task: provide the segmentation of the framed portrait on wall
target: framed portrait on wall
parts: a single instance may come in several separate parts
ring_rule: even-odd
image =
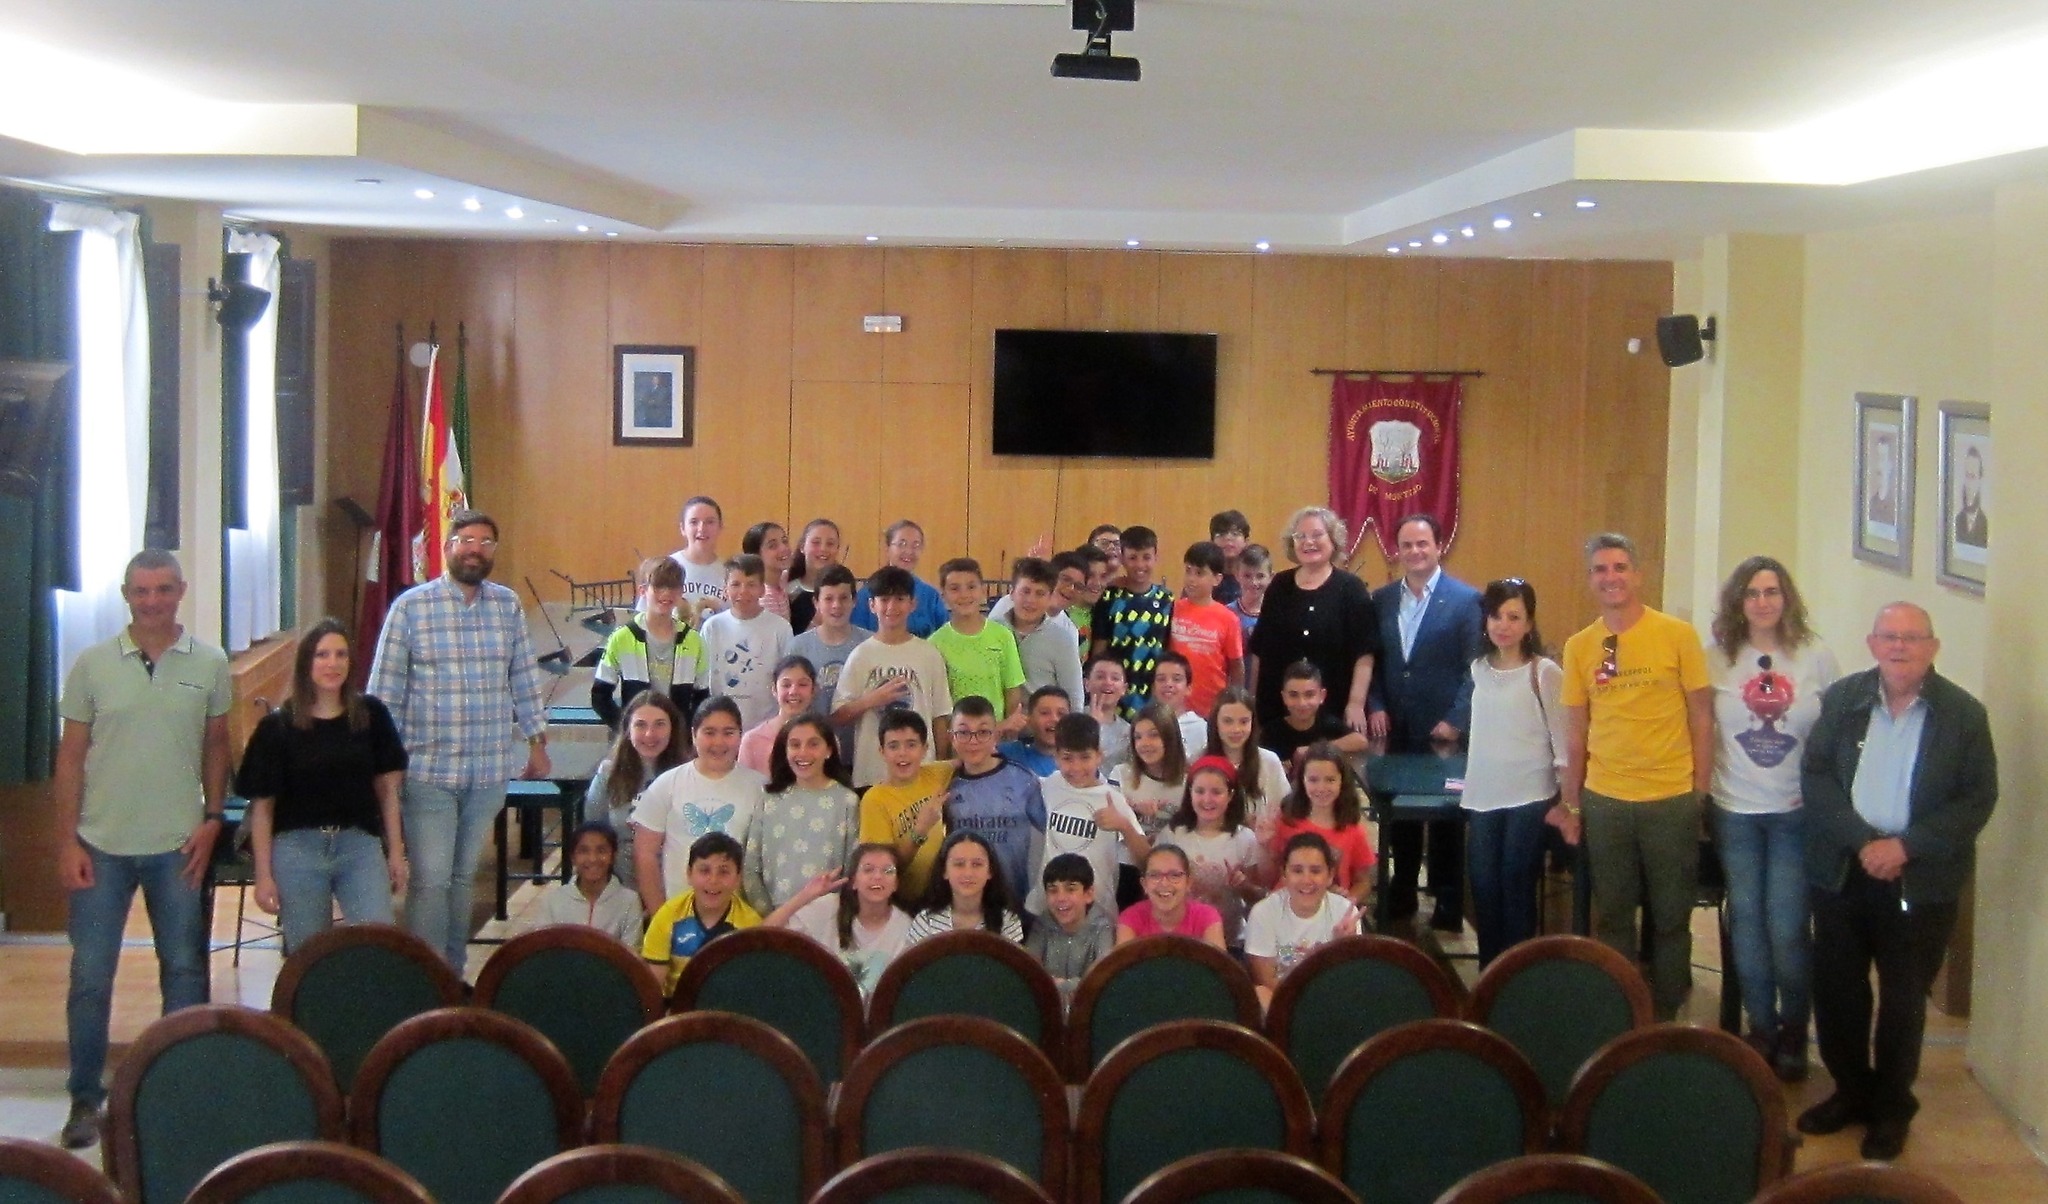
[[[650,345],[615,345],[614,445],[692,446],[694,435],[694,348],[689,346]]]
[[[1988,405],[1947,400],[1939,405],[1939,462],[1940,522],[1936,570],[1939,582],[1980,596],[1986,590],[1993,459]]]
[[[1911,396],[1860,392],[1855,395],[1855,461],[1852,550],[1855,557],[1910,577],[1912,569],[1914,499],[1914,457],[1917,399]]]

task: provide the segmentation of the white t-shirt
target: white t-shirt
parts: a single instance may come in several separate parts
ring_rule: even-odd
[[[1242,826],[1228,832],[1201,834],[1194,830],[1169,827],[1161,833],[1158,844],[1178,847],[1186,853],[1190,863],[1192,897],[1215,907],[1223,917],[1226,944],[1241,947],[1247,906],[1238,891],[1229,885],[1231,872],[1241,870],[1255,879],[1264,858],[1257,835],[1250,826]]]
[[[1208,724],[1205,717],[1191,710],[1177,716],[1186,760],[1190,763],[1204,754],[1207,745],[1208,735]]]
[[[1255,803],[1247,792],[1247,823],[1254,823],[1267,818],[1277,819],[1280,806],[1290,790],[1284,762],[1270,749],[1260,747],[1257,778],[1261,796]],[[1229,758],[1235,766],[1237,758]]]
[[[737,766],[722,778],[711,778],[701,773],[695,760],[661,774],[642,793],[631,818],[637,826],[664,838],[662,858],[665,897],[672,899],[687,889],[687,850],[695,840],[713,831],[722,831],[744,846],[748,829],[763,800],[766,778],[758,772]]]
[[[1832,651],[1817,640],[1794,652],[1782,650],[1767,655],[1747,644],[1738,651],[1733,663],[1714,645],[1705,650],[1712,674],[1717,738],[1712,792],[1716,806],[1737,813],[1772,813],[1792,810],[1801,797],[1800,765],[1805,740],[1819,716],[1821,693],[1841,675]],[[1767,676],[1760,658],[1769,656],[1770,669]]]
[[[945,721],[953,706],[943,655],[923,639],[913,637],[897,645],[875,637],[861,643],[847,659],[831,704],[835,709],[848,704],[894,677],[907,677],[910,682],[909,693],[900,705],[923,716],[934,730]],[[887,769],[882,759],[878,736],[883,707],[862,714],[853,742],[853,780],[856,787],[866,787],[887,779]],[[928,740],[927,760],[931,759],[936,740]]]
[[[1345,935],[1357,932],[1357,910],[1339,891],[1328,891],[1316,913],[1306,918],[1296,915],[1291,906],[1288,892],[1283,888],[1261,900],[1250,909],[1246,922],[1244,948],[1247,955],[1275,959],[1277,976],[1283,977],[1300,961],[1317,947],[1336,938],[1341,926]]]
[[[806,657],[817,672],[814,695],[815,709],[830,711],[845,664],[857,646],[870,638],[872,633],[858,627],[849,627],[848,637],[839,644],[827,643],[820,629],[814,628],[794,636],[785,655]],[[834,729],[842,762],[852,764],[855,725],[849,724]]]
[[[1509,669],[1496,669],[1480,657],[1469,666],[1473,684],[1470,739],[1462,807],[1472,811],[1491,811],[1551,798],[1559,792],[1558,774],[1566,748],[1565,710],[1560,697],[1564,672],[1556,662],[1546,658]],[[1540,705],[1536,690],[1543,691]]]
[[[1025,910],[1041,915],[1045,910],[1043,871],[1046,863],[1059,854],[1075,853],[1087,858],[1095,875],[1095,897],[1091,910],[1116,920],[1116,885],[1119,861],[1127,856],[1120,834],[1099,827],[1093,816],[1107,804],[1135,823],[1138,817],[1117,789],[1101,784],[1079,789],[1069,784],[1062,775],[1056,774],[1038,779],[1046,807],[1046,820],[1042,854],[1037,861]]]
[[[729,609],[706,618],[699,633],[706,647],[695,684],[713,694],[731,697],[741,708],[743,729],[752,728],[776,713],[777,707],[773,695],[773,670],[794,638],[788,620],[765,610],[751,619],[741,619]]]
[[[685,550],[678,550],[670,556],[682,569],[684,576],[680,609],[697,610],[706,598],[718,609],[726,604],[725,586],[727,571],[723,559],[715,559],[709,564],[699,565],[687,559]]]
[[[879,929],[869,929],[856,917],[851,926],[853,948],[841,948],[838,924],[839,893],[835,891],[811,902],[790,915],[790,929],[810,937],[840,959],[853,974],[864,995],[870,994],[888,962],[904,947],[911,921],[909,914],[892,906],[889,917]]]
[[[1156,840],[1183,802],[1185,781],[1164,782],[1142,773],[1128,760],[1113,767],[1109,774],[1110,783],[1121,791],[1128,801],[1155,801],[1161,804],[1153,815],[1147,819],[1136,807],[1141,830],[1149,842]],[[1122,859],[1124,864],[1135,864],[1126,850]]]

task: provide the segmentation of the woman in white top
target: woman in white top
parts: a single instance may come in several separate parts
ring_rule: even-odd
[[[1738,565],[1721,590],[1708,654],[1714,682],[1717,739],[1711,808],[1717,849],[1725,872],[1732,949],[1751,1042],[1789,1083],[1806,1077],[1807,1028],[1811,1010],[1809,908],[1803,862],[1805,814],[1801,806],[1800,763],[1806,738],[1819,715],[1821,694],[1840,674],[1835,656],[1809,628],[1805,606],[1790,575],[1778,560],[1756,555]]]
[[[885,966],[905,946],[911,916],[894,903],[901,864],[896,849],[887,843],[862,843],[853,852],[850,877],[835,870],[818,874],[790,899],[763,919],[767,927],[786,927],[805,934],[838,956],[853,974],[864,995],[871,994]]]
[[[1467,857],[1480,964],[1484,966],[1508,948],[1535,935],[1545,820],[1558,796],[1558,772],[1566,748],[1560,665],[1545,656],[1536,623],[1536,591],[1522,579],[1508,578],[1489,583],[1480,598],[1487,647],[1469,668],[1473,681],[1469,750],[1462,805],[1468,814]]]

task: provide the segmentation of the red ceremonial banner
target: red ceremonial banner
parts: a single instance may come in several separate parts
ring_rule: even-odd
[[[1389,380],[1373,375],[1361,380],[1339,375],[1333,379],[1330,432],[1329,483],[1330,505],[1352,530],[1352,546],[1344,550],[1347,559],[1354,555],[1369,525],[1374,528],[1384,559],[1393,560],[1399,519],[1415,512],[1429,513],[1439,521],[1446,550],[1456,535],[1459,503],[1458,423],[1462,391],[1461,378]]]

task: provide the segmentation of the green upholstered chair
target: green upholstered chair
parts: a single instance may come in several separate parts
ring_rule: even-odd
[[[1287,1054],[1312,1097],[1320,1097],[1342,1061],[1367,1040],[1393,1027],[1416,1020],[1459,1017],[1463,1009],[1457,986],[1439,964],[1411,943],[1381,936],[1340,938],[1315,950],[1279,982],[1267,1011],[1264,1032]]]
[[[473,1003],[519,1019],[549,1039],[569,1062],[586,1097],[592,1093],[606,1062],[632,1034],[662,1017],[661,981],[639,955],[602,931],[575,925],[552,925],[516,936],[495,951],[478,974]]]
[[[463,1003],[464,983],[434,949],[404,929],[391,925],[340,925],[314,937],[284,960],[273,988],[271,1011],[307,1033],[326,1055],[341,1093],[348,1094],[367,1051],[398,1023],[429,1010]]]
[[[1783,1179],[1758,1195],[1753,1204],[1962,1204],[1961,1197],[1945,1186],[1923,1174],[1884,1162],[1860,1162],[1835,1165]]]
[[[0,1200],[10,1204],[124,1204],[121,1193],[110,1180],[70,1153],[47,1143],[15,1138],[0,1138]]]
[[[1573,1077],[1587,1060],[1611,1039],[1652,1022],[1652,1006],[1648,987],[1636,965],[1598,942],[1578,936],[1556,935],[1536,938],[1509,949],[1488,966],[1474,986],[1468,1009],[1468,1018],[1506,1037],[1534,1065],[1552,1109],[1560,1106]]]
[[[1464,1021],[1433,1018],[1397,1026],[1371,1039],[1345,1060],[1327,1089],[1319,1115],[1319,1156],[1323,1167],[1365,1198],[1386,1204],[1428,1204],[1475,1169],[1545,1149],[1549,1125],[1541,1084],[1525,1058],[1501,1036]]]
[[[1787,1173],[1791,1151],[1784,1094],[1770,1066],[1741,1039],[1722,1031],[1666,1023],[1624,1034],[1602,1049],[1576,1076],[1558,1118],[1558,1148],[1602,1160],[1640,1177],[1669,1204],[1744,1204]]]
[[[987,1156],[960,1150],[913,1148],[874,1155],[843,1169],[822,1187],[809,1204],[1054,1204],[1055,1198],[1015,1168]]]
[[[361,1150],[331,1142],[284,1142],[260,1147],[226,1161],[205,1176],[194,1190],[186,1204],[435,1204],[418,1181],[384,1160]]]
[[[1329,1173],[1305,1159],[1269,1150],[1229,1149],[1189,1156],[1153,1174],[1126,1196],[1123,1204],[1359,1204],[1359,1197]]]
[[[871,1040],[897,1024],[930,1016],[962,1014],[984,1017],[1012,1029],[1057,1061],[1063,1060],[1063,1006],[1057,987],[1041,965],[1021,948],[992,933],[978,929],[948,932],[906,949],[890,961],[876,985],[868,1006],[868,1030]]]
[[[793,1041],[761,1021],[720,1012],[694,1012],[664,1019],[636,1034],[623,1045],[601,1075],[592,1105],[592,1137],[597,1143],[621,1143],[669,1151],[707,1167],[752,1204],[802,1204],[824,1180],[829,1162],[824,1089],[813,1066]]]
[[[342,1101],[326,1059],[310,1039],[276,1016],[243,1007],[208,1004],[181,1010],[150,1024],[117,1068],[108,1096],[106,1169],[126,1197],[141,1204],[179,1204],[208,1171],[239,1153],[278,1141],[339,1139],[344,1131]]]
[[[1208,1019],[1232,1023],[1257,1031],[1261,1026],[1261,1010],[1248,973],[1229,955],[1196,939],[1179,936],[1154,936],[1120,945],[1090,968],[1075,991],[1067,1022],[1067,1073],[1070,1081],[1081,1082],[1121,1041],[1152,1026],[1177,1020]]]
[[[1657,1194],[1643,1181],[1622,1170],[1590,1158],[1564,1154],[1539,1154],[1516,1158],[1475,1172],[1446,1191],[1435,1204],[1662,1204]]]
[[[1226,1148],[1266,1149],[1310,1157],[1313,1116],[1310,1100],[1283,1054],[1259,1034],[1243,1027],[1213,1020],[1187,1020],[1158,1025],[1125,1040],[1090,1074],[1079,1103],[1071,1199],[1083,1204],[1120,1201],[1152,1173],[1190,1155]]]
[[[546,1039],[522,1023],[484,1008],[437,1009],[402,1022],[373,1048],[363,1064],[350,1099],[351,1143],[384,1157],[419,1180],[440,1204],[491,1204],[516,1177],[538,1162],[582,1143],[584,1104],[568,1062]]]
[[[497,1204],[747,1204],[747,1200],[711,1170],[680,1156],[659,1150],[620,1145],[597,1145],[566,1151],[531,1168],[508,1188]]]
[[[840,1164],[849,1165],[871,1154],[912,1147],[963,1149],[995,1157],[1041,1184],[1056,1199],[1065,1198],[1070,1124],[1064,1080],[1050,1060],[1021,1034],[982,1017],[951,1015],[924,1018],[896,1026],[869,1043],[850,1068],[839,1090],[834,1115]]]
[[[836,1082],[859,1049],[865,1024],[862,998],[856,981],[838,958],[805,935],[785,929],[760,927],[741,931],[712,942],[691,959],[677,983],[669,1006],[672,1014],[696,1010],[722,1011],[759,1019],[792,1039],[811,1061],[822,1083]]]

